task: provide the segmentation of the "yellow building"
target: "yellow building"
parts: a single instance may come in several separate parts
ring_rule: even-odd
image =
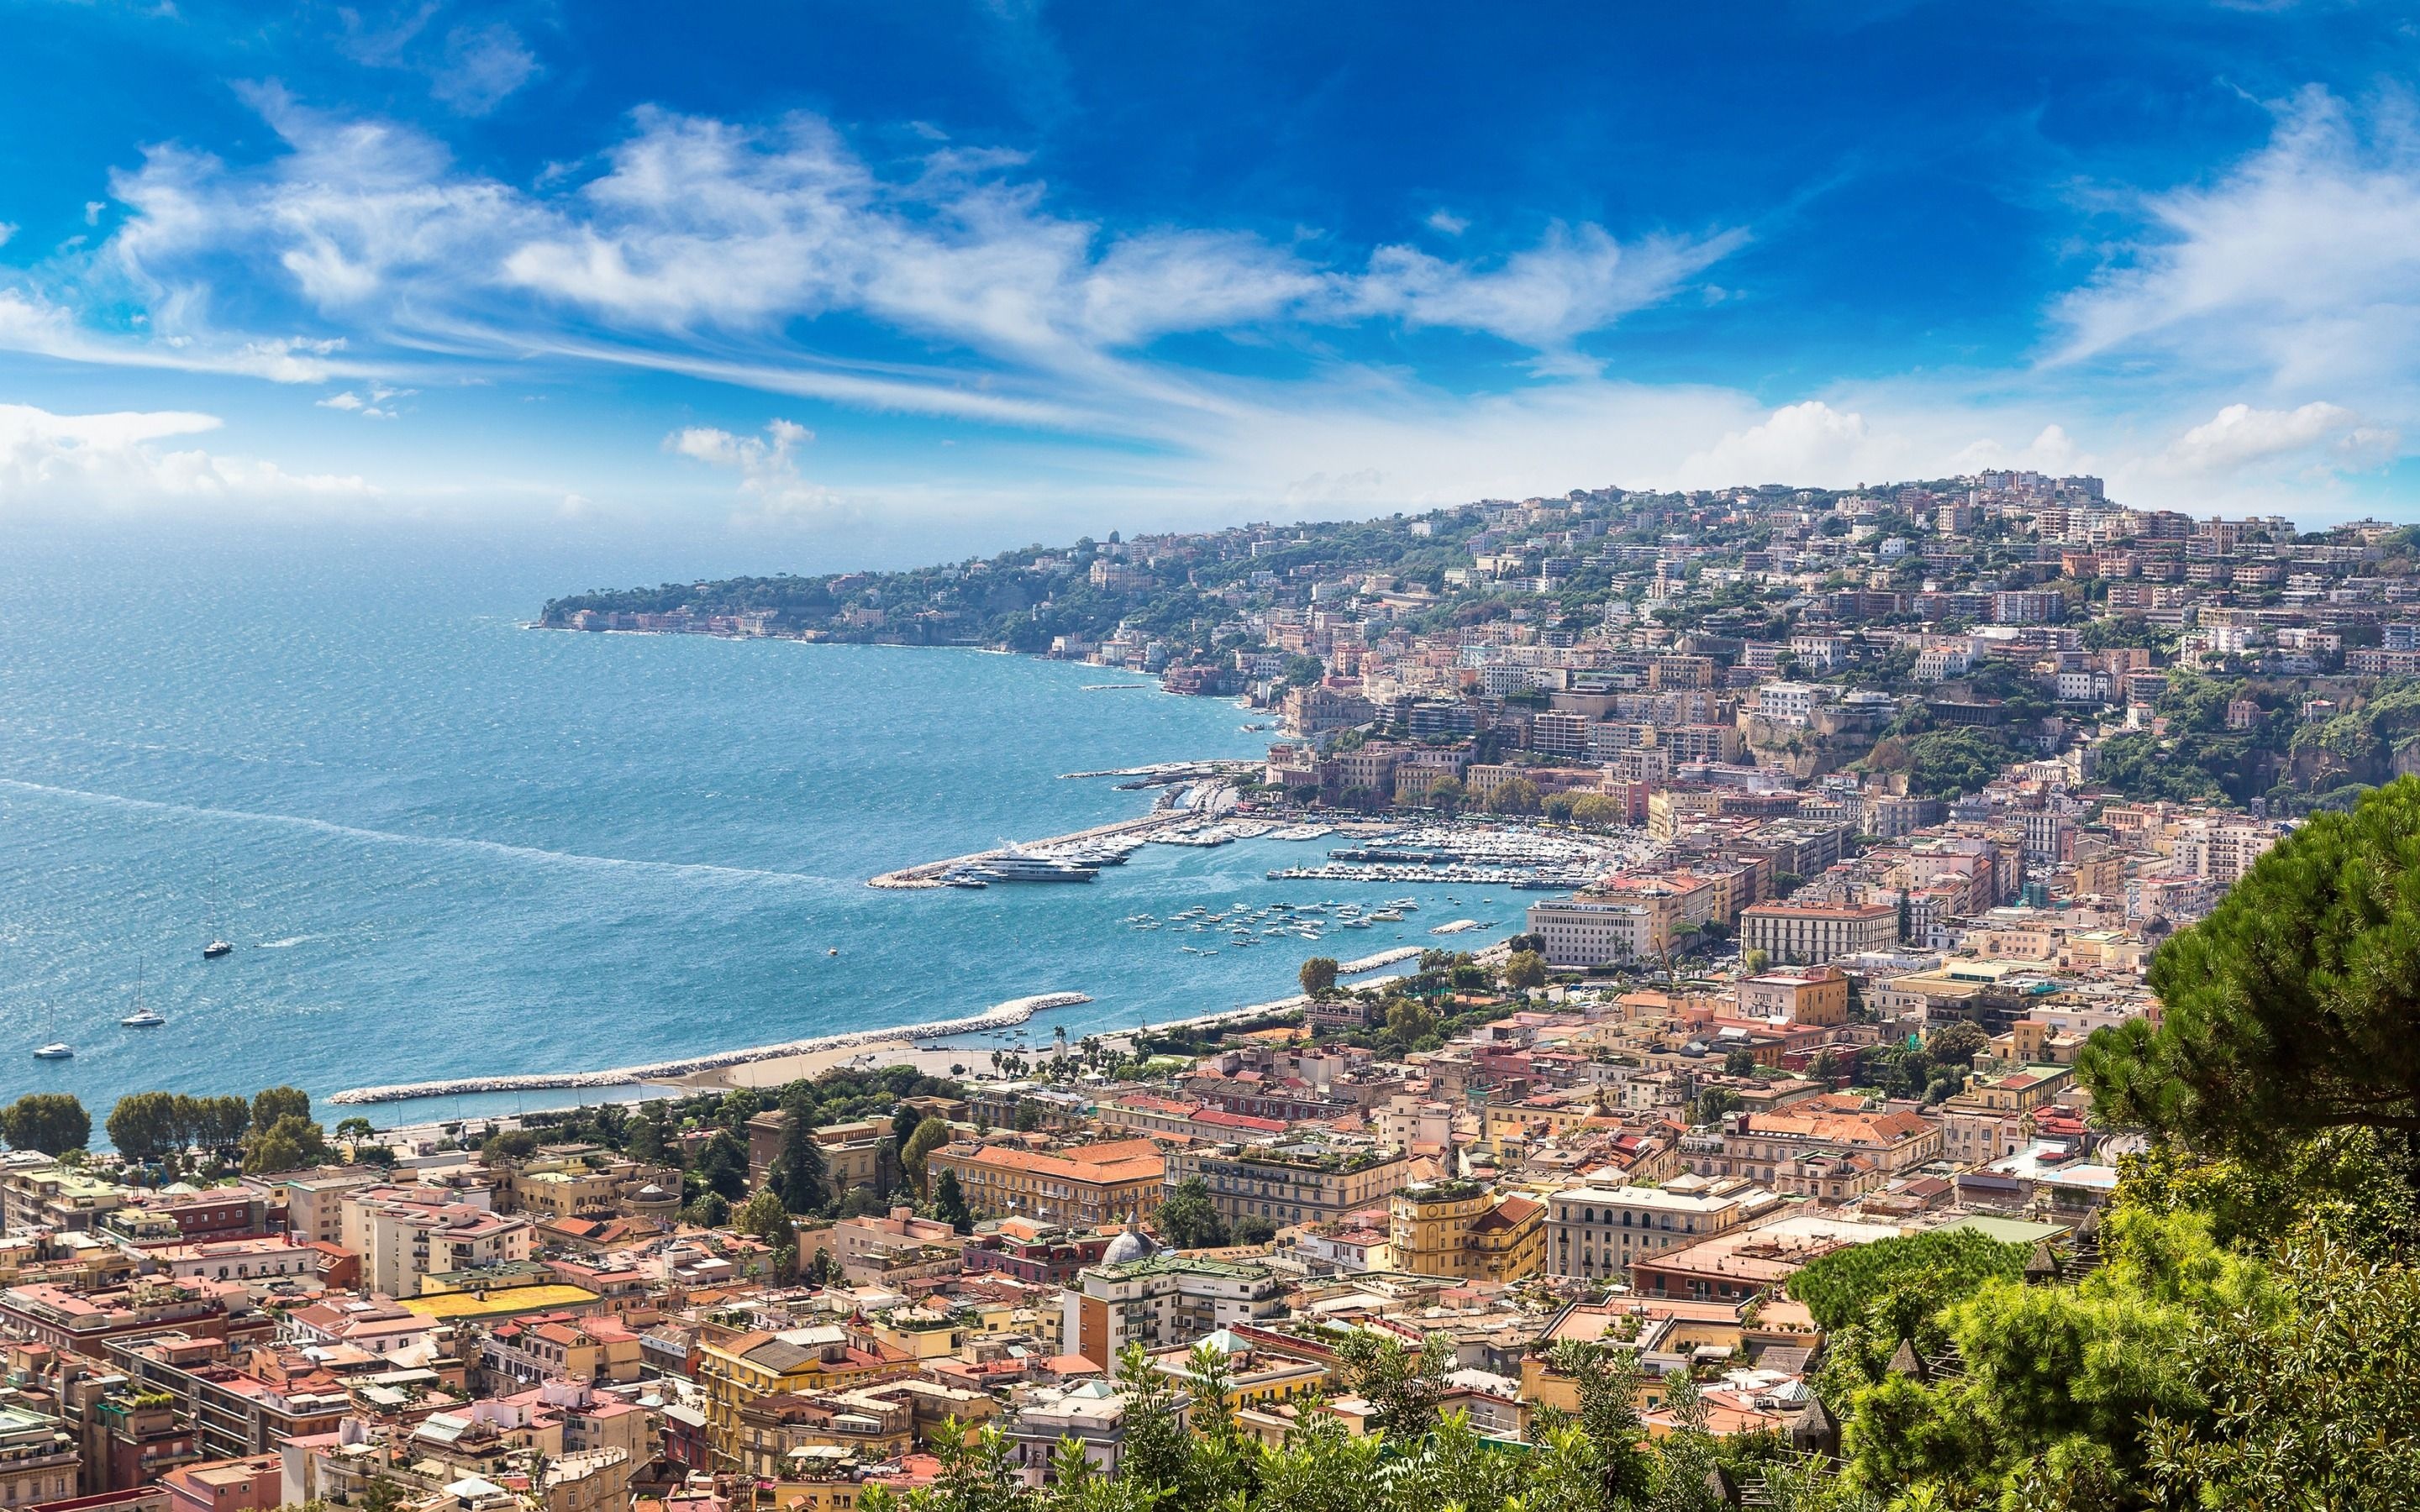
[[[1264,1409],[1326,1391],[1332,1378],[1328,1365],[1309,1351],[1296,1352],[1248,1339],[1228,1329],[1218,1329],[1201,1340],[1225,1356],[1230,1375],[1224,1403],[1231,1411]],[[1193,1346],[1182,1346],[1153,1352],[1154,1368],[1183,1385],[1190,1380]]]
[[[1850,1011],[1850,989],[1845,972],[1828,964],[1778,968],[1741,980],[1736,986],[1736,1011],[1740,1017],[1825,1026],[1846,1025]]]
[[[1596,1090],[1555,1089],[1512,1101],[1488,1103],[1482,1110],[1484,1139],[1493,1147],[1501,1148],[1502,1141],[1525,1139],[1536,1134],[1557,1139],[1584,1126],[1591,1119],[1608,1117],[1608,1112]]]
[[[1493,1206],[1471,1225],[1471,1242],[1478,1264],[1474,1278],[1498,1282],[1511,1282],[1537,1275],[1543,1273],[1545,1254],[1545,1204],[1533,1198],[1513,1194],[1500,1194]]]
[[[1474,1181],[1420,1182],[1391,1195],[1389,1201],[1389,1244],[1395,1269],[1421,1275],[1509,1282],[1541,1273],[1544,1257],[1544,1205],[1529,1197],[1493,1192]]]
[[[827,1392],[861,1384],[904,1370],[910,1363],[906,1357],[860,1348],[841,1327],[828,1325],[772,1333],[752,1332],[700,1342],[697,1374],[706,1395],[708,1444],[718,1470],[742,1470],[742,1412],[749,1405],[773,1395]]]

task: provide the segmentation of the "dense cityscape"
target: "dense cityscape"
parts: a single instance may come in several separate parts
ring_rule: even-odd
[[[830,1057],[770,1086],[718,1072],[628,1103],[394,1127],[318,1117],[302,1091],[127,1097],[106,1111],[37,1092],[0,1110],[0,1504],[76,1512],[247,1512],[336,1504],[386,1512],[1147,1512],[1154,1507],[1877,1508],[2400,1505],[2420,1492],[2409,1431],[2415,1236],[2411,910],[2420,597],[2412,528],[2196,517],[2110,502],[2098,479],[2002,471],[1885,488],[1577,493],[1377,520],[1080,542],[913,573],[749,579],[557,600],[543,622],[559,628],[979,644],[1155,674],[1168,693],[1233,698],[1277,728],[1264,762],[1186,771],[1148,819],[1147,838],[1206,845],[1332,837],[1327,860],[1282,873],[1403,881],[1435,945],[1355,962],[1311,956],[1288,999],[1134,1031]],[[1197,904],[1135,928],[1324,937],[1365,910],[1243,923]],[[1524,893],[1510,933],[1450,915],[1453,886]],[[1092,875],[1079,846],[1026,859]]]

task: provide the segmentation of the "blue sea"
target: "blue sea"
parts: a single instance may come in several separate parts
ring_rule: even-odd
[[[1151,846],[1093,885],[895,892],[863,886],[883,870],[1144,812],[1152,795],[1060,773],[1264,750],[1232,702],[1083,687],[1130,679],[1103,670],[975,652],[549,632],[522,627],[549,594],[658,574],[561,553],[359,543],[315,533],[234,542],[104,537],[11,541],[0,613],[0,1092],[69,1089],[100,1117],[127,1091],[243,1092],[288,1082],[321,1097],[349,1086],[502,1072],[593,1069],[965,1014],[1021,995],[1072,989],[1095,1001],[1036,1019],[1032,1038],[1171,1019],[1284,995],[1306,955],[1355,956],[1424,940],[1441,899],[1404,924],[1231,949],[1209,937],[1134,931],[1125,918],[1233,900],[1375,899],[1403,887],[1267,882],[1265,869],[1317,859],[1323,844],[1257,841],[1210,850]],[[380,1121],[563,1103],[571,1093],[387,1104]],[[165,1027],[122,1029],[139,986]],[[1499,890],[1474,917],[1512,918],[1518,902]],[[32,1060],[36,1044],[70,1041],[72,1061]],[[198,955],[215,934],[237,948],[218,962]]]

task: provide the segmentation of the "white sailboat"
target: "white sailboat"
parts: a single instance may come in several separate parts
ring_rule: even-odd
[[[138,964],[138,978],[134,996],[134,1010],[120,1019],[122,1026],[144,1028],[162,1026],[167,1022],[163,1016],[144,1006],[142,999],[142,970]]]
[[[33,1053],[35,1058],[49,1059],[64,1059],[72,1057],[75,1052],[70,1044],[54,1038],[51,1041],[36,1048]],[[47,1031],[55,1036],[55,1007],[49,1011]]]
[[[201,954],[204,960],[215,960],[231,954],[234,947],[216,932],[223,899],[218,879],[214,874],[211,885],[212,938],[202,948]]]

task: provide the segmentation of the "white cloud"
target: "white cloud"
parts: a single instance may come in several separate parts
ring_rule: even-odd
[[[383,26],[367,23],[360,11],[347,7],[338,10],[345,31],[337,45],[347,57],[366,67],[418,72],[429,81],[431,97],[459,114],[483,116],[542,71],[538,59],[512,26],[502,23],[453,26],[440,41],[430,27],[444,8],[441,0],[427,0],[413,10],[396,13]]]
[[[511,26],[500,23],[480,26],[457,26],[447,37],[443,65],[438,71],[432,86],[433,97],[466,115],[480,116],[489,113],[539,72],[538,60]]]
[[[758,523],[830,515],[845,503],[835,491],[803,480],[797,466],[796,453],[814,440],[812,430],[778,417],[768,424],[765,438],[744,437],[715,427],[687,427],[666,436],[663,447],[680,455],[714,466],[737,470],[741,476],[738,490],[744,507],[738,518]]]
[[[2063,425],[2054,423],[2044,425],[2028,445],[2012,450],[1991,437],[1975,440],[1955,453],[1946,471],[1960,474],[1986,470],[2016,469],[2061,474],[2088,471],[2094,461],[2082,454]]]
[[[13,223],[0,222],[0,245],[4,245],[19,231],[19,226]]]
[[[2180,359],[2191,372],[2267,379],[2280,388],[2408,385],[2420,375],[2420,139],[2402,100],[2362,116],[2315,85],[2276,107],[2276,127],[2269,143],[2214,180],[2148,196],[2139,203],[2150,233],[2127,259],[2061,301],[2054,312],[2066,331],[2055,361]]]
[[[2368,466],[2391,455],[2400,439],[2392,430],[2366,425],[2354,412],[2334,404],[2312,402],[2290,410],[2256,409],[2242,402],[2226,406],[2209,421],[2184,431],[2152,463],[2161,471],[2180,474],[2231,472],[2249,464],[2322,454],[2322,465]]]
[[[1432,211],[1423,224],[1446,236],[1458,237],[1467,230],[1471,223],[1466,218],[1453,214],[1443,207]]]
[[[340,373],[363,371],[358,365],[331,361],[347,345],[342,339],[272,338],[230,341],[211,333],[200,337],[179,334],[150,338],[98,334],[79,326],[68,308],[19,291],[0,287],[0,348],[99,365],[147,367],[193,373],[214,373],[256,378],[283,383],[318,383]]]
[[[1794,482],[1820,478],[1830,479],[1870,470],[1862,464],[1878,445],[1862,412],[1838,410],[1822,400],[1809,400],[1778,408],[1758,424],[1726,434],[1711,447],[1685,459],[1680,473],[1697,486],[1719,486],[1735,483]],[[1885,441],[1886,448],[1898,450],[1896,441]]]
[[[62,415],[29,406],[0,404],[0,515],[126,513],[169,507],[217,509],[231,504],[286,509],[359,502],[379,492],[358,476],[290,473],[271,462],[158,444],[215,430],[222,423],[212,415],[181,411],[133,412]]]
[[[364,418],[379,420],[395,419],[399,412],[393,405],[392,401],[417,393],[418,390],[395,388],[380,384],[372,384],[366,397],[349,389],[316,402],[318,407],[354,413]]]
[[[1387,246],[1373,254],[1367,275],[1345,285],[1345,304],[1357,312],[1396,316],[1412,326],[1441,326],[1483,332],[1535,348],[1552,349],[1644,307],[1663,302],[1690,279],[1745,242],[1745,232],[1732,231],[1697,239],[1656,235],[1624,247],[1597,225],[1554,226],[1537,247],[1513,255],[1494,270],[1444,261],[1409,246]]]
[[[1446,262],[1403,247],[1381,248],[1357,269],[1239,231],[1166,225],[1121,234],[1052,211],[1014,154],[937,146],[903,177],[876,171],[822,119],[800,116],[760,129],[644,109],[596,176],[554,175],[536,192],[458,170],[440,143],[406,126],[309,110],[272,85],[247,91],[287,150],[241,170],[180,147],[157,147],[113,184],[128,212],[91,261],[95,283],[114,281],[147,303],[159,339],[211,344],[209,315],[222,286],[249,280],[286,289],[329,326],[388,347],[476,358],[582,347],[611,360],[721,363],[736,371],[799,371],[892,408],[964,410],[970,389],[1036,416],[1135,409],[1140,400],[1183,411],[1207,402],[1190,377],[1142,363],[1150,344],[1171,333],[1383,320],[1481,331],[1551,353],[1670,293],[1743,240],[1742,233],[1618,240],[1595,224],[1554,228],[1536,245],[1493,261]],[[799,344],[797,333],[828,315],[856,316],[955,353],[923,366],[831,361]]]

